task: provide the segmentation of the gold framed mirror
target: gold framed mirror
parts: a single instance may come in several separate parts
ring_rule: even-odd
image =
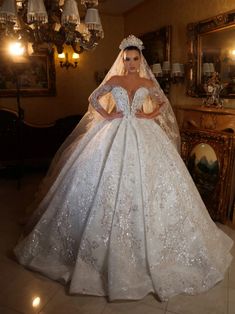
[[[192,23],[187,25],[188,49],[188,60],[187,83],[187,95],[194,97],[205,97],[206,93],[204,89],[204,84],[213,72],[218,72],[224,88],[221,94],[222,98],[235,98],[235,17],[235,10],[222,14],[218,15],[209,19],[200,21],[196,23]]]

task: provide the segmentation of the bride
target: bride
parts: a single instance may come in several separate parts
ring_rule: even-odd
[[[119,299],[139,299],[152,292],[163,300],[180,293],[197,294],[207,290],[222,280],[231,260],[230,250],[233,241],[217,227],[211,219],[187,170],[178,153],[179,144],[179,134],[175,118],[169,102],[156,81],[141,52],[143,48],[142,43],[139,39],[132,35],[122,41],[120,54],[101,85],[90,95],[90,106],[87,113],[74,131],[59,150],[43,183],[37,197],[37,207],[27,226],[28,233],[15,248],[14,252],[20,263],[53,279],[70,284],[70,292],[74,293],[108,296],[110,300]]]

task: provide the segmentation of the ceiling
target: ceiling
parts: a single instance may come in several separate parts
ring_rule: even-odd
[[[135,7],[139,4],[145,1],[143,0],[100,0],[98,8],[101,13],[109,14],[114,15],[121,15],[127,12]]]

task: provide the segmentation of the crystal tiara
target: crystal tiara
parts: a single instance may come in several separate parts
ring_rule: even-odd
[[[123,50],[128,47],[131,46],[137,47],[140,51],[144,49],[143,42],[138,38],[133,35],[129,35],[127,38],[123,39],[119,47],[122,51]]]

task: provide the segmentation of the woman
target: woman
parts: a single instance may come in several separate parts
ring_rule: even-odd
[[[15,253],[20,263],[53,279],[70,283],[70,292],[106,296],[110,299],[139,299],[151,292],[156,293],[162,301],[180,293],[196,294],[205,291],[222,279],[231,261],[230,249],[233,243],[212,221],[184,164],[177,151],[179,143],[179,135],[174,115],[167,99],[159,87],[141,52],[142,42],[132,35],[122,41],[120,54],[102,84],[90,97],[91,106],[84,118],[59,151],[54,161],[38,198],[40,202],[28,226],[31,231],[15,248]]]

